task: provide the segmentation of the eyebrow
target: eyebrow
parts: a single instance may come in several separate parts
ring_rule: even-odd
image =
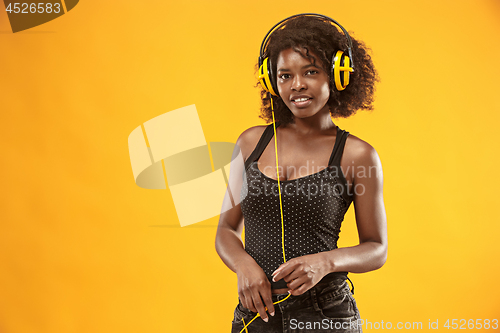
[[[305,69],[310,67],[314,67],[318,69],[320,69],[320,68],[311,63],[309,64],[308,64],[302,67],[301,69]],[[279,71],[277,72],[290,71],[289,69],[281,68],[277,70]]]

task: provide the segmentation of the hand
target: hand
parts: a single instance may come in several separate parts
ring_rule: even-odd
[[[325,256],[325,252],[315,254],[302,256],[300,257],[294,258],[280,265],[273,273],[273,281],[278,281],[283,278],[290,290],[290,293],[295,296],[301,295],[314,286],[327,274],[329,273],[327,261]]]
[[[271,285],[267,277],[261,267],[252,259],[242,264],[236,271],[238,279],[238,294],[243,306],[253,312],[258,312],[264,321],[267,322],[268,318],[265,307],[266,306],[270,315],[273,316],[275,312],[272,300]]]

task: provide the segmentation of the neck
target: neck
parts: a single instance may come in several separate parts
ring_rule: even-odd
[[[332,120],[329,110],[326,108],[313,116],[305,118],[294,117],[294,123],[290,123],[290,128],[294,130],[298,133],[302,135],[308,135],[321,132],[330,130],[337,127]]]

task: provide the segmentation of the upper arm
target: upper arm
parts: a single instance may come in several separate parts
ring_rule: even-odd
[[[377,152],[372,146],[365,142],[359,139],[355,144],[354,153],[352,157],[356,169],[354,173],[353,185],[355,214],[359,237],[361,243],[370,241],[380,243],[387,248],[387,225],[385,207],[383,197],[383,174],[381,162]]]

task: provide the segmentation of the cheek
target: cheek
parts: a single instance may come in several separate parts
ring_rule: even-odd
[[[276,85],[277,85],[278,91],[278,92],[280,95],[280,96],[285,93],[286,93],[286,84],[278,81]]]
[[[328,100],[330,96],[330,87],[328,83],[325,83],[321,88],[321,92],[325,99]]]
[[[291,103],[289,100],[290,93],[290,89],[288,88],[286,83],[282,84],[277,83],[279,84],[277,85],[278,91],[278,93],[280,97],[284,102],[286,104]]]

